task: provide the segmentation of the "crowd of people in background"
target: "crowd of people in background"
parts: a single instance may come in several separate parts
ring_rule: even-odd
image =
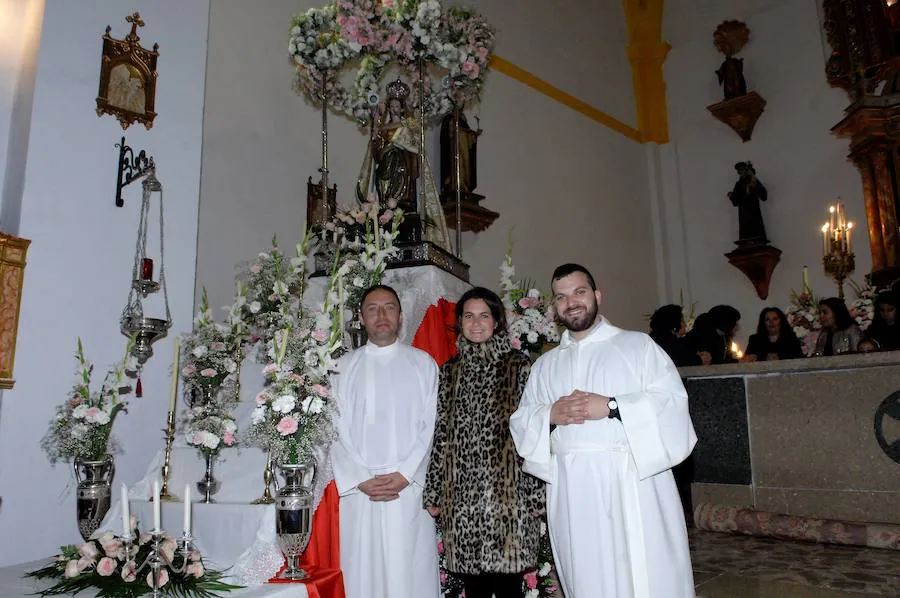
[[[697,317],[689,332],[681,305],[665,305],[655,311],[650,320],[650,335],[678,367],[701,365],[781,360],[900,349],[900,326],[897,321],[898,293],[890,289],[879,294],[874,303],[874,312],[871,324],[864,330],[855,322],[844,300],[836,297],[822,299],[818,305],[818,315],[821,326],[814,349],[807,354],[783,311],[776,307],[766,307],[760,312],[755,333],[750,335],[748,345],[741,357],[732,350],[732,342],[738,331],[741,313],[730,305],[718,305]]]

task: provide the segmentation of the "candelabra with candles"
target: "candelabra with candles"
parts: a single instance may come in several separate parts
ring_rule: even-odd
[[[839,202],[829,208],[830,219],[821,228],[823,236],[823,263],[825,273],[838,284],[838,297],[844,299],[844,292],[843,288],[844,282],[855,269],[855,255],[852,250],[851,234],[854,224],[846,220],[843,203]]]

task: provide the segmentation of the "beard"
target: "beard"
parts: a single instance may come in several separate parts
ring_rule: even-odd
[[[559,320],[570,332],[581,332],[590,328],[596,320],[598,312],[598,305],[596,298],[592,297],[590,304],[575,309],[584,308],[584,312],[573,315],[568,315],[564,313],[559,314]],[[571,309],[566,311],[572,311]]]

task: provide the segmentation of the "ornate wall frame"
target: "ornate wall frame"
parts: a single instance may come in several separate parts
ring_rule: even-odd
[[[148,129],[152,128],[156,116],[155,105],[157,74],[158,44],[154,44],[152,50],[141,47],[137,28],[146,25],[136,11],[125,19],[131,26],[131,31],[123,40],[115,39],[110,36],[111,27],[107,26],[103,39],[100,79],[96,111],[99,117],[105,114],[115,116],[125,130],[134,122],[142,123]]]

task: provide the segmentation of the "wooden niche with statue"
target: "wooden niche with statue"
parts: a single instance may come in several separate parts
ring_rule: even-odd
[[[734,57],[748,43],[750,30],[744,23],[734,20],[728,20],[720,24],[714,32],[714,45],[718,51],[725,55],[725,59],[716,74],[724,93],[724,101],[708,106],[707,109],[719,120],[736,132],[744,142],[750,140],[756,123],[765,109],[766,101],[755,91],[748,92],[743,70],[743,58]]]
[[[752,163],[748,161],[734,164],[739,178],[732,191],[727,194],[731,204],[738,209],[739,233],[736,243],[737,249],[725,254],[731,264],[740,270],[753,284],[759,298],[765,300],[768,296],[770,279],[775,267],[780,260],[781,251],[770,244],[762,216],[761,203],[768,200],[767,188],[756,178],[756,171]]]
[[[492,224],[499,214],[480,205],[485,196],[475,193],[477,182],[477,141],[482,132],[479,122],[476,129],[472,129],[463,110],[457,108],[443,118],[440,131],[441,201],[448,227],[466,232],[481,232]]]

